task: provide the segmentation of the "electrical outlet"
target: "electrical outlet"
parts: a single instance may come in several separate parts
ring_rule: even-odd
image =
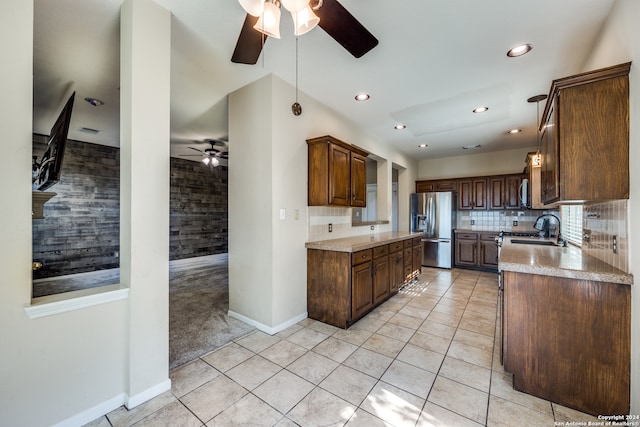
[[[515,219],[512,223],[513,226],[518,226],[518,221],[516,220]]]
[[[328,232],[332,232],[333,227],[331,223],[329,223],[328,226]]]
[[[613,238],[612,245],[612,249],[614,254],[617,254],[618,246],[617,236],[614,235]]]
[[[375,226],[373,225],[371,225],[370,228],[372,231],[375,230]]]

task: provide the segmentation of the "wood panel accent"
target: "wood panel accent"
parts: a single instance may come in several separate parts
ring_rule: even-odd
[[[50,189],[58,194],[45,204],[45,219],[33,220],[33,258],[44,261],[42,269],[33,272],[33,279],[39,279],[114,268],[119,267],[119,246],[120,212],[119,149],[80,141],[68,140],[60,181]],[[200,163],[171,157],[170,166],[170,260],[225,253],[228,252],[227,204],[227,168],[219,167],[211,170]],[[33,135],[33,155],[40,157],[45,150],[48,136]]]
[[[609,414],[628,414],[630,401],[630,287],[625,285],[519,273],[506,271],[502,274],[504,279],[503,308],[505,322],[503,359],[505,370],[514,374],[514,388],[521,391],[594,415]]]
[[[43,262],[42,268],[33,272],[33,279],[39,279],[92,271],[115,268],[119,267],[119,259],[116,255],[119,250],[119,149],[69,139],[66,146],[64,162],[62,166],[60,181],[49,189],[57,194],[44,205],[44,218],[32,220],[32,245],[33,259]],[[33,155],[39,158],[46,149],[48,137],[41,135],[33,135]]]
[[[228,249],[228,168],[223,167],[210,168],[200,162],[196,162],[175,158],[170,158],[170,260],[174,260],[227,253]]]

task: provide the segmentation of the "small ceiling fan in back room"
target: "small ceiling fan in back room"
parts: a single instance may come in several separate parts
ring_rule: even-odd
[[[184,157],[199,156],[203,157],[202,162],[209,166],[214,167],[221,165],[226,166],[228,158],[228,144],[226,141],[215,139],[208,139],[204,142],[211,144],[211,148],[207,148],[202,150],[192,147],[187,147],[193,150],[197,151],[201,154],[187,155],[181,155]]]
[[[281,11],[280,4],[291,13],[294,24],[294,34],[298,36],[306,33],[318,25],[356,58],[360,58],[378,44],[378,40],[346,9],[336,0],[238,0],[247,14],[231,59],[233,63],[256,64],[267,37],[280,38],[279,27]]]

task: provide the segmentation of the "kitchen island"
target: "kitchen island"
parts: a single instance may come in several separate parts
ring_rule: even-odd
[[[347,328],[374,308],[396,293],[403,284],[419,274],[422,262],[421,234],[404,232],[384,232],[374,234],[311,242],[306,243],[307,253],[307,311],[310,318],[342,328]]]
[[[630,289],[633,282],[633,276],[584,253],[577,247],[545,246],[533,243],[513,243],[511,238],[505,237],[501,248],[499,267],[501,276],[500,295],[502,351],[501,355],[505,370],[513,375],[514,389],[594,415],[628,414],[630,401]]]

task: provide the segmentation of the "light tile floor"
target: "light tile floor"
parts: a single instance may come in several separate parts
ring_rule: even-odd
[[[511,384],[511,376],[504,372],[499,360],[499,322],[497,310],[497,275],[465,270],[442,270],[425,268],[417,281],[409,285],[346,331],[308,318],[274,336],[256,331],[170,372],[173,389],[131,410],[122,407],[88,424],[92,426],[298,426],[398,426],[427,427],[444,426],[553,426],[563,422],[598,421],[593,417],[514,390]]]

